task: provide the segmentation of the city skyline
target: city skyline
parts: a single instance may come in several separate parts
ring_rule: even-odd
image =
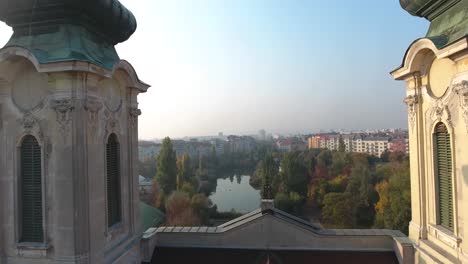
[[[136,1],[123,0],[124,4],[139,18],[137,32],[130,40],[116,46],[121,58],[132,62],[141,80],[153,86],[145,96],[140,97],[141,116],[139,130],[141,139],[210,135],[215,135],[222,130],[226,134],[244,134],[255,133],[262,128],[273,133],[305,133],[329,128],[366,129],[407,127],[406,107],[401,100],[404,96],[404,85],[393,81],[388,73],[399,65],[407,46],[415,39],[424,36],[428,23],[422,19],[408,16],[399,6],[397,1],[382,2],[362,1],[358,3],[334,0],[323,3],[312,1],[285,2],[281,1],[185,1]],[[11,35],[11,29],[2,23],[0,29],[0,44],[4,44]]]

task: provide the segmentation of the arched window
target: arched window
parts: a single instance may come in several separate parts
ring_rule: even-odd
[[[107,173],[106,177],[107,185],[107,217],[108,227],[110,227],[117,223],[121,222],[121,210],[120,206],[121,202],[120,185],[120,148],[119,143],[115,134],[111,134],[108,139],[106,147],[106,159]]]
[[[20,154],[20,200],[21,208],[20,212],[21,226],[21,242],[44,242],[43,226],[42,181],[42,172],[41,149],[35,137],[29,135],[24,137],[21,145]]]
[[[446,126],[442,123],[437,123],[435,130],[435,168],[437,184],[438,198],[438,224],[447,228],[453,231],[453,203],[452,180],[452,161],[450,137]]]

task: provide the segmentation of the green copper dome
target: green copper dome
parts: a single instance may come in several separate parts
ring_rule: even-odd
[[[432,21],[432,20],[445,12],[458,3],[465,0],[400,0],[400,5],[409,13],[414,16],[420,16]]]
[[[133,34],[136,29],[136,20],[132,13],[117,0],[2,0],[0,3],[0,20],[6,22],[9,26],[13,27],[16,33],[29,34],[31,27],[37,32],[44,28],[66,24],[81,25],[98,34],[105,36],[110,43],[115,44],[125,41]]]
[[[135,31],[137,26],[136,20],[132,13],[117,0],[0,0],[0,20],[13,28],[13,35],[5,47],[22,47],[33,53],[40,63],[46,63],[64,61],[86,61],[103,67],[110,70],[119,59],[114,47],[118,43],[126,41]]]
[[[447,46],[468,35],[468,0],[399,0],[402,8],[412,15],[427,18],[431,23],[426,37],[432,40],[435,45],[439,48]]]
[[[400,0],[400,4],[402,7],[404,9],[412,15],[416,16],[420,16],[418,14],[418,12],[431,2],[435,2],[431,0]]]

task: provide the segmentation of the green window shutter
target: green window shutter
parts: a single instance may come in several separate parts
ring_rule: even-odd
[[[108,140],[106,148],[107,184],[107,208],[108,226],[110,227],[117,223],[121,221],[121,210],[120,205],[121,201],[120,188],[120,147],[115,134],[111,134]]]
[[[44,242],[43,226],[42,185],[41,149],[36,139],[32,136],[28,135],[23,140],[20,151],[21,179],[20,191],[21,203],[21,242]]]
[[[435,130],[436,173],[438,184],[438,200],[439,204],[438,213],[438,224],[443,226],[453,231],[453,203],[452,180],[452,162],[451,149],[450,136],[446,127],[443,123],[438,123]]]

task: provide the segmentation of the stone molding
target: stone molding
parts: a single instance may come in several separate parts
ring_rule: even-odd
[[[131,125],[134,126],[137,124],[138,120],[138,116],[140,116],[142,112],[141,111],[140,109],[132,107],[132,108],[129,109],[129,117]]]
[[[411,128],[414,128],[414,126],[416,122],[416,118],[417,106],[419,102],[418,97],[417,95],[410,95],[406,97],[405,96],[404,102],[408,107],[408,118]]]
[[[468,132],[468,81],[465,80],[461,82],[455,85],[454,84],[454,89],[457,94],[458,94],[460,103],[461,111],[465,124],[467,132]]]
[[[456,250],[459,246],[462,241],[462,239],[456,236],[452,233],[449,233],[449,231],[447,231],[438,226],[434,225],[429,225],[429,233],[439,240],[440,241],[447,245]]]

